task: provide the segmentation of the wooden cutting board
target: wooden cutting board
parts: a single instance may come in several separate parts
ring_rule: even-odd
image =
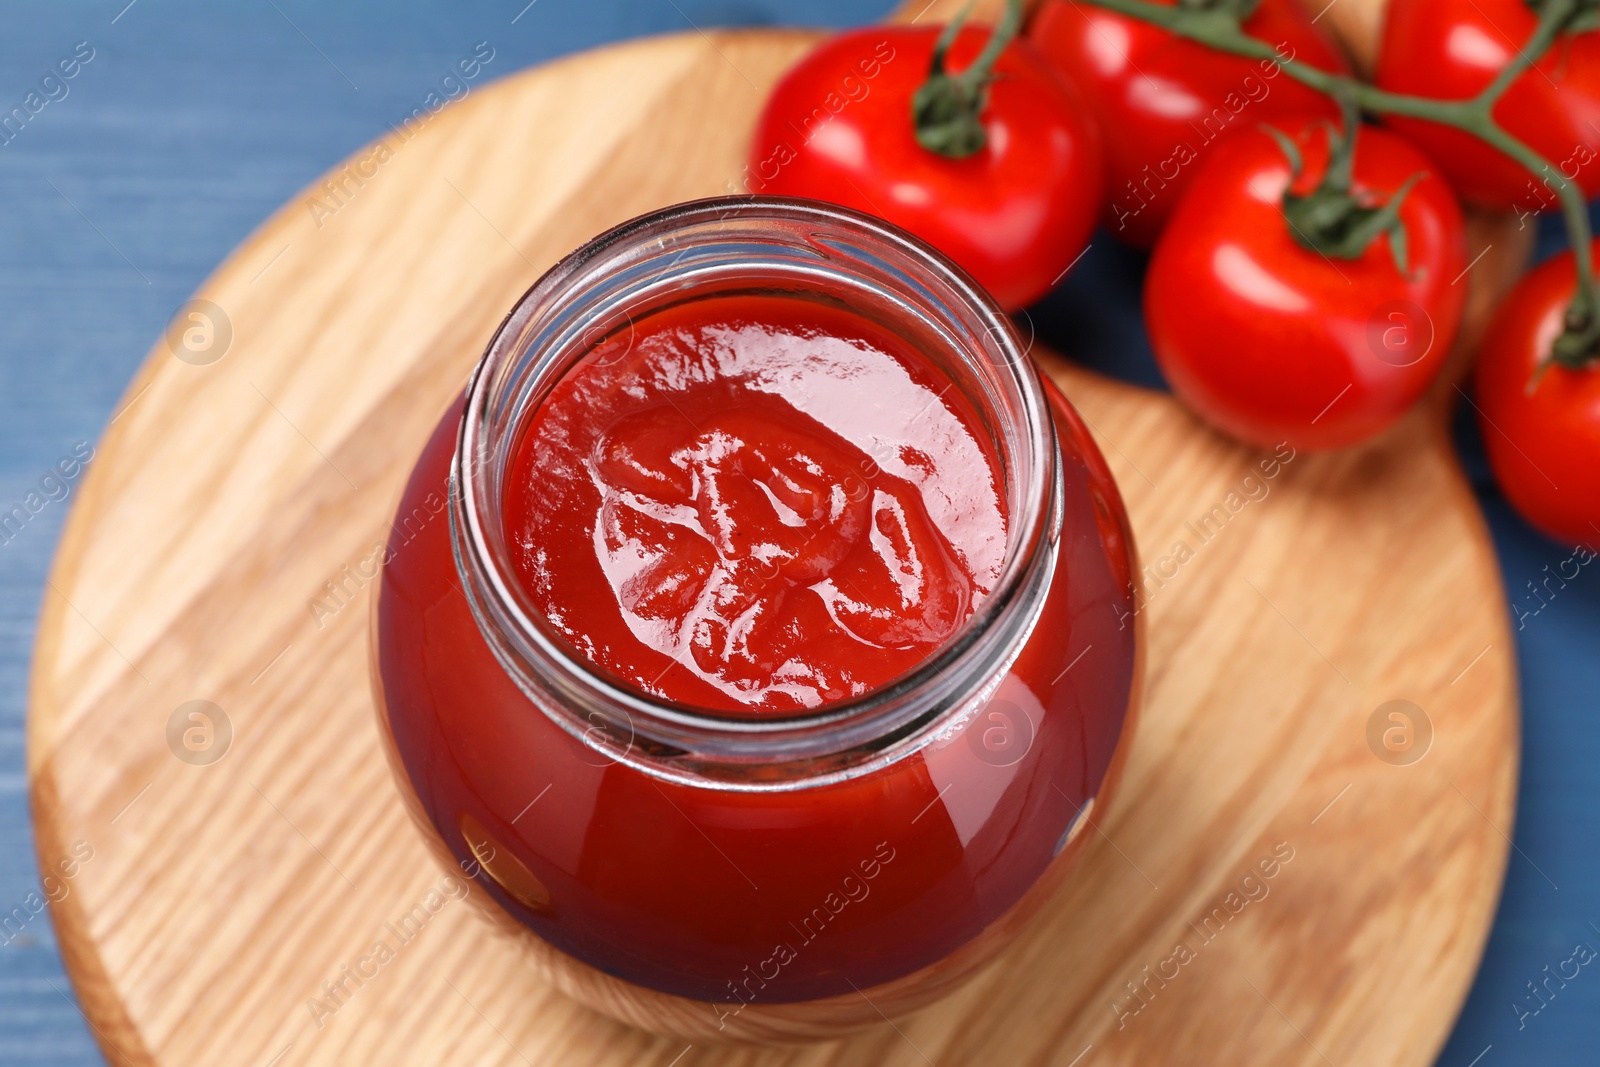
[[[1369,448],[1293,460],[1270,482],[1246,482],[1259,456],[1214,435],[1167,397],[1110,382],[1038,353],[1094,427],[1126,496],[1147,567],[1149,699],[1118,804],[1103,817],[1082,867],[1024,938],[971,985],[937,1008],[837,1043],[787,1050],[693,1048],[614,1025],[541,986],[522,959],[462,902],[449,901],[332,1015],[311,1008],[442,876],[403,811],[381,751],[367,684],[367,565],[414,455],[507,308],[544,268],[597,231],[651,207],[722,191],[739,173],[744,143],[767,87],[815,38],[812,34],[751,32],[684,35],[620,45],[516,75],[365,151],[268,220],[197,293],[215,331],[185,317],[154,349],[96,450],[45,592],[31,693],[29,761],[41,867],[55,874],[53,920],[84,1010],[113,1064],[924,1064],[1428,1064],[1443,1043],[1476,968],[1506,865],[1519,749],[1512,645],[1491,545],[1445,434],[1442,397]],[[1502,231],[1468,278],[1478,310],[1517,267],[1516,242]],[[1383,747],[1393,700],[1432,734],[1405,753]]]

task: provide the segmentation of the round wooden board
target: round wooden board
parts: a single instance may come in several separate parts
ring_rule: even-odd
[[[369,558],[418,447],[512,301],[548,264],[606,226],[664,203],[717,193],[738,176],[745,141],[766,89],[814,37],[758,31],[655,39],[594,52],[510,78],[446,110],[353,179],[339,171],[276,214],[200,291],[232,322],[232,343],[220,361],[196,367],[158,344],[106,433],[70,520],[44,600],[31,697],[29,761],[42,866],[88,852],[52,911],[67,966],[107,1056],[116,1064],[941,1064],[1429,1064],[1449,1031],[1479,959],[1506,863],[1519,748],[1512,650],[1492,549],[1433,404],[1369,448],[1291,461],[1255,501],[1241,493],[1260,456],[1211,434],[1169,398],[1099,379],[1040,354],[1093,426],[1125,493],[1147,565],[1148,703],[1118,804],[1104,815],[1081,868],[1024,938],[962,992],[933,1009],[842,1042],[789,1050],[691,1048],[614,1025],[539,985],[515,949],[461,902],[450,902],[385,966],[320,1017],[309,1006],[441,877],[403,808],[382,755],[367,683],[367,589],[320,621],[309,604]],[[1432,747],[1418,763],[1395,767],[1368,748],[1368,717],[1392,699],[1412,700],[1433,723]],[[221,761],[199,766],[176,758],[166,738],[174,709],[195,698],[215,702],[231,722],[232,742]],[[1502,245],[1471,274],[1481,292],[1513,268]],[[1208,541],[1198,525],[1218,507],[1228,519]],[[1273,878],[1243,881],[1277,851]],[[1163,565],[1181,541],[1193,557]]]

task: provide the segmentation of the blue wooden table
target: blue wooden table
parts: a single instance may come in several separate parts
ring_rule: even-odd
[[[0,531],[0,921],[11,915],[0,937],[0,1064],[97,1064],[102,1062],[60,966],[46,912],[29,915],[29,893],[44,896],[32,856],[23,747],[27,671],[41,589],[72,490],[41,479],[80,442],[96,440],[126,383],[175,308],[260,220],[326,169],[418,106],[456,58],[484,40],[496,50],[492,75],[620,38],[707,26],[792,22],[838,25],[881,18],[886,0],[519,0],[318,4],[305,0],[240,0],[225,7],[188,0],[59,2],[0,6],[0,116],[22,106],[28,121],[0,127],[0,513],[38,488],[46,503],[20,531]],[[1502,906],[1468,1006],[1440,1062],[1450,1067],[1600,1063],[1600,967],[1585,966],[1547,1001],[1531,999],[1528,982],[1541,982],[1581,944],[1600,947],[1600,573],[1586,569],[1547,603],[1534,600],[1529,586],[1571,553],[1520,524],[1489,483],[1474,430],[1464,423],[1459,436],[1496,538],[1509,597],[1528,611],[1517,634],[1523,681],[1525,749],[1515,843]],[[1090,259],[1036,314],[1042,334],[1112,374],[1155,383],[1137,314],[1138,257],[1098,241]],[[1395,1006],[1403,1011],[1407,990],[1394,989]]]

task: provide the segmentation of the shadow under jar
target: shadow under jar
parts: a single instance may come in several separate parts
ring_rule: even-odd
[[[374,614],[373,676],[382,726],[403,795],[436,852],[474,878],[475,897],[561,990],[623,1022],[692,1039],[785,1041],[830,1037],[919,1007],[950,990],[1007,944],[1076,861],[1092,813],[1113,791],[1132,731],[1141,659],[1127,517],[1104,460],[1069,404],[1036,371],[1000,308],[937,252],[879,220],[810,201],[742,198],[695,202],[641,217],[592,240],[541,278],[504,320],[466,390],[435,430],[407,484],[390,537]]]

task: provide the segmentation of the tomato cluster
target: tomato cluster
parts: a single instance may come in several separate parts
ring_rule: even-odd
[[[1564,186],[1600,195],[1600,32],[1588,32],[1589,15],[1562,23],[1548,45],[1539,35],[1547,6],[1586,0],[1392,0],[1373,81],[1380,89],[1435,101],[1467,101],[1486,91],[1484,116],[1551,163],[1540,175],[1467,130],[1459,117],[1386,116],[1377,124],[1285,71],[1286,64],[1348,77],[1346,55],[1295,0],[1155,0],[1143,18],[1069,0],[1045,0],[1019,37],[1015,1],[998,27],[888,27],[839,34],[808,55],[776,87],[758,123],[745,176],[749,192],[830,200],[889,219],[945,253],[1013,312],[1046,294],[1081,257],[1097,221],[1116,238],[1151,251],[1145,284],[1145,319],[1154,352],[1175,394],[1210,424],[1251,446],[1350,447],[1386,431],[1435,385],[1459,330],[1471,265],[1462,204],[1527,216],[1557,208]],[[1515,506],[1553,536],[1600,546],[1600,353],[1559,349],[1582,324],[1580,278],[1570,254],[1528,276],[1506,300],[1482,346],[1476,398],[1492,465]],[[1180,7],[1225,19],[1253,41],[1249,56],[1186,38],[1147,16]]]

